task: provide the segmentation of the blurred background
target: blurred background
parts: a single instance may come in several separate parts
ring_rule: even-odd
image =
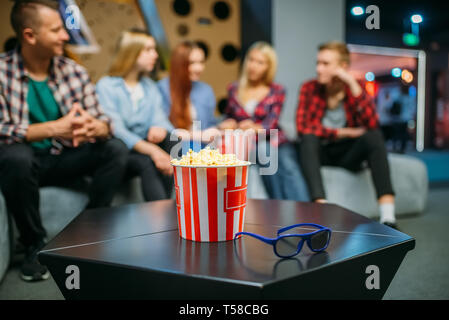
[[[217,115],[226,106],[226,86],[238,78],[242,60],[251,44],[261,40],[271,43],[277,51],[279,64],[276,80],[287,88],[287,97],[281,119],[281,125],[291,139],[296,137],[295,119],[299,89],[303,82],[315,77],[316,54],[319,45],[330,40],[346,41],[351,51],[351,72],[365,83],[366,90],[375,101],[389,152],[411,155],[425,162],[431,189],[425,215],[401,219],[401,228],[417,239],[417,250],[412,253],[392,284],[385,299],[448,298],[447,255],[443,255],[447,236],[447,209],[449,178],[449,2],[433,0],[398,0],[392,1],[366,0],[59,0],[61,14],[67,25],[73,23],[73,15],[79,13],[79,27],[68,31],[72,39],[67,48],[70,56],[86,68],[94,82],[105,75],[121,31],[133,28],[145,28],[154,36],[158,44],[160,60],[156,77],[162,77],[167,74],[171,49],[181,40],[193,40],[199,42],[206,52],[206,70],[202,79],[213,87],[217,100]],[[40,298],[61,299],[54,283],[38,284],[33,291],[25,284],[21,283],[14,270],[0,286],[0,298],[27,299]],[[5,52],[17,45],[8,19],[13,1],[2,0],[0,4],[0,42]]]
[[[184,39],[199,41],[207,53],[207,65],[203,80],[213,86],[217,99],[217,114],[226,106],[226,86],[237,79],[242,60],[249,46],[255,41],[264,40],[274,45],[279,57],[279,68],[276,80],[287,88],[287,99],[281,119],[281,125],[293,140],[296,134],[294,120],[300,84],[315,76],[316,49],[319,44],[331,40],[341,40],[350,44],[352,59],[351,71],[360,79],[366,81],[366,89],[375,99],[389,152],[409,153],[421,158],[428,164],[430,183],[449,181],[449,152],[449,78],[449,20],[447,16],[449,3],[434,0],[418,1],[298,0],[89,0],[59,0],[62,14],[66,21],[73,18],[68,6],[79,8],[81,25],[79,30],[70,30],[72,57],[87,68],[94,82],[106,73],[120,31],[134,27],[145,28],[155,36],[159,46],[160,60],[159,77],[164,76],[169,65],[170,49]],[[13,1],[2,1],[0,15],[0,40],[5,50],[14,46],[13,33],[9,23],[9,13]],[[370,4],[378,7],[379,29],[368,29],[366,24],[373,14],[369,9]]]

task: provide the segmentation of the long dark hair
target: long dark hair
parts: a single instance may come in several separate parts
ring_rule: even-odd
[[[189,108],[189,98],[192,87],[192,83],[189,74],[189,56],[193,49],[200,48],[196,43],[188,41],[179,44],[174,50],[171,56],[170,69],[170,94],[172,103],[169,118],[172,123],[176,128],[189,129],[192,123],[192,119]]]

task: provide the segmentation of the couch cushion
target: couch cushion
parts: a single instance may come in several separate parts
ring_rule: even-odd
[[[40,189],[40,210],[43,223],[47,231],[48,239],[52,238],[58,233],[85,208],[88,202],[88,197],[86,193],[81,191],[82,187],[75,189],[71,186],[70,188],[60,187],[44,187]],[[139,203],[144,201],[141,189],[141,182],[140,177],[136,177],[123,183],[115,196],[111,205],[116,206],[131,203]]]
[[[342,168],[334,167],[323,167],[322,171],[324,187],[329,201],[353,211],[364,215],[371,218],[378,217],[379,213],[375,190],[369,169],[367,169],[355,174]],[[411,213],[420,213],[424,211],[427,200],[428,186],[428,181],[427,170],[424,163],[420,160],[410,156],[394,154],[389,154],[388,158],[389,160],[393,188],[396,194],[396,215]]]
[[[40,189],[40,209],[42,221],[44,226],[47,231],[47,237],[49,241],[51,239],[57,234],[84,209],[88,202],[88,198],[86,194],[82,192],[60,187],[44,187]]]
[[[334,203],[353,211],[371,218],[377,218],[379,214],[375,190],[369,169],[357,173],[353,173],[340,167],[323,167],[321,170],[323,178],[323,182],[327,197],[330,202]],[[428,179],[426,166],[422,161],[414,157],[396,154],[389,154],[388,159],[389,159],[392,182],[396,195],[396,214],[399,215],[413,213],[420,213],[424,211],[427,199],[428,187]],[[263,199],[268,199],[261,177],[258,175],[257,166],[251,166],[249,175],[248,190],[248,198]]]
[[[10,259],[10,249],[9,232],[8,219],[5,202],[3,196],[0,191],[0,283],[8,267]]]
[[[395,154],[391,154],[389,157],[393,186],[396,193],[397,200],[396,203],[398,214],[407,213],[422,213],[426,208],[429,185],[429,181],[427,168],[424,162],[417,158],[410,156]]]
[[[124,204],[145,202],[142,191],[141,182],[141,178],[138,176],[126,181],[120,186],[119,190],[116,194],[111,205],[114,206],[119,206]]]

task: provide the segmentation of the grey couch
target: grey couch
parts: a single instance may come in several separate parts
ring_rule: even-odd
[[[9,229],[8,216],[6,212],[6,207],[5,202],[3,196],[0,191],[0,283],[7,268],[9,263],[10,257],[10,238]]]
[[[322,169],[324,178],[324,185],[328,200],[334,203],[353,211],[371,218],[378,218],[379,212],[375,191],[370,172],[368,169],[356,174],[351,173],[344,169],[332,167],[326,167]],[[420,160],[410,156],[395,154],[389,154],[389,160],[392,182],[396,197],[395,210],[397,216],[422,213],[426,209],[428,190],[428,175],[426,165]]]
[[[353,211],[371,218],[378,218],[378,206],[374,187],[369,170],[367,169],[355,174],[342,168],[332,167],[323,167],[322,170],[323,181],[328,201],[339,205]],[[389,154],[388,158],[389,160],[392,182],[396,195],[396,215],[399,216],[406,214],[420,213],[424,211],[426,206],[428,190],[428,178],[427,169],[424,163],[420,160],[410,156],[395,154]],[[249,175],[248,192],[248,198],[266,199],[267,195],[257,174],[256,167],[251,167]]]

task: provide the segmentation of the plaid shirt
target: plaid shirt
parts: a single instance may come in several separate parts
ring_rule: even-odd
[[[273,83],[270,86],[270,92],[263,100],[259,102],[255,109],[253,117],[249,115],[239,101],[238,96],[238,83],[233,83],[228,88],[228,102],[225,113],[228,118],[233,118],[238,122],[249,119],[260,125],[267,130],[267,137],[269,137],[269,129],[278,129],[278,145],[282,144],[288,141],[286,136],[278,124],[285,98],[286,93],[285,90],[281,85]]]
[[[337,129],[327,128],[322,125],[322,120],[325,114],[327,108],[327,104],[324,90],[324,86],[320,85],[315,79],[314,80],[304,83],[300,91],[297,113],[297,130],[299,135],[303,135],[312,134],[324,139],[335,140],[337,133]],[[379,125],[379,121],[374,102],[364,89],[364,85],[360,83],[362,90],[362,94],[358,97],[353,96],[348,86],[346,86],[345,91],[344,108],[346,112],[347,127],[363,127],[367,129],[376,129]]]
[[[27,100],[29,73],[24,69],[23,60],[18,49],[0,55],[0,144],[26,143],[26,136],[28,128],[30,124]],[[55,101],[58,103],[60,111],[63,116],[69,112],[72,107],[74,102],[79,102],[84,109],[94,117],[110,124],[110,120],[103,112],[98,102],[94,86],[91,82],[86,70],[71,60],[63,57],[54,57],[51,62],[48,80],[48,85],[53,94]],[[51,153],[56,154],[60,153],[64,147],[72,147],[72,141],[53,138],[52,143]]]

